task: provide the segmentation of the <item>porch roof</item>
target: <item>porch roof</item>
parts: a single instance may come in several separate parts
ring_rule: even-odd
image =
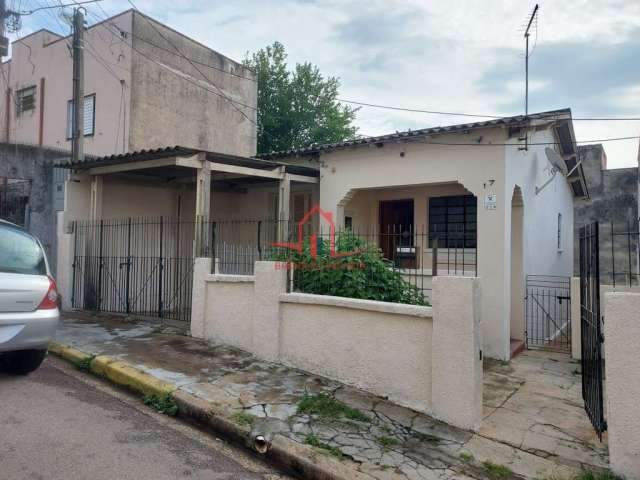
[[[237,173],[250,175],[252,170],[261,171],[265,174],[278,169],[292,175],[317,179],[319,175],[319,170],[311,167],[270,160],[239,156],[178,146],[171,146],[162,148],[135,151],[123,154],[111,155],[101,157],[86,155],[84,161],[74,162],[69,158],[61,159],[54,162],[55,167],[77,170],[87,170],[97,174],[128,170],[131,174],[136,170],[150,171],[161,176],[181,176],[180,172],[191,175],[193,173],[184,171],[192,169],[188,162],[184,161],[178,162],[172,165],[165,164],[162,160],[174,158],[187,159],[203,153],[207,161],[211,162],[211,171],[224,171],[228,173]]]

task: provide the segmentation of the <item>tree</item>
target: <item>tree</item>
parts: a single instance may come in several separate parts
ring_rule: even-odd
[[[324,78],[317,67],[310,63],[296,64],[293,71],[289,71],[286,61],[287,57],[284,46],[278,42],[258,51],[244,60],[244,65],[256,72],[258,79],[258,154],[284,150],[304,148],[314,144],[339,142],[355,137],[357,130],[353,123],[357,109],[343,105],[337,101],[338,90],[340,85],[339,79],[335,77]]]

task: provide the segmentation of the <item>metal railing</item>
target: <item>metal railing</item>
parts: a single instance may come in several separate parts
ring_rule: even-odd
[[[615,286],[640,286],[640,226],[637,219],[623,224],[610,222],[599,224],[600,236],[600,250],[601,266],[600,275],[602,283]]]
[[[566,351],[571,349],[571,314],[570,277],[543,275],[526,275],[525,315],[526,335],[526,342],[527,348],[541,348]]]

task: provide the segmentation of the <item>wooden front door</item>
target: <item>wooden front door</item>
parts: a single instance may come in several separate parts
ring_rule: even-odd
[[[412,199],[405,200],[381,201],[379,210],[380,224],[380,246],[385,257],[391,260],[395,260],[398,255],[398,247],[413,247],[414,203]]]

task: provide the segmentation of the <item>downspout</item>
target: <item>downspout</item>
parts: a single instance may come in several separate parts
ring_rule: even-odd
[[[5,136],[6,142],[9,143],[10,141],[10,131],[11,109],[11,88],[8,86],[6,96],[6,123],[5,128],[6,126]]]
[[[39,126],[39,130],[38,143],[41,147],[43,145],[43,141],[44,115],[45,88],[45,79],[46,78],[42,77],[40,83],[40,91]]]

